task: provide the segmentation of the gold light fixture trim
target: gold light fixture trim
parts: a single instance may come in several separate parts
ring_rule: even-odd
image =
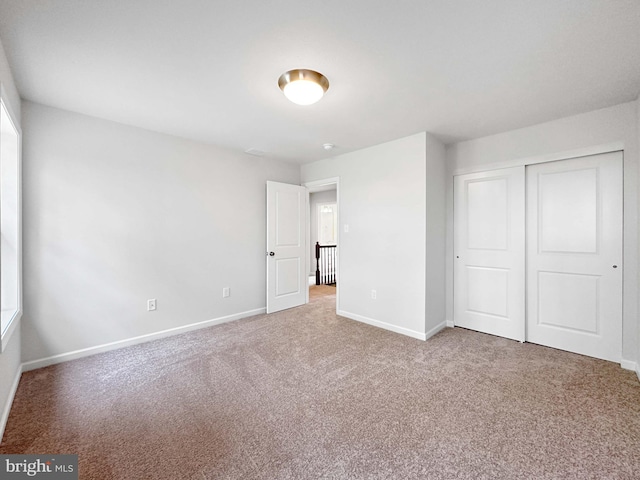
[[[280,76],[278,83],[279,87],[290,101],[299,105],[310,105],[320,100],[329,87],[329,82],[327,78],[317,71],[305,69],[295,69],[286,72]]]

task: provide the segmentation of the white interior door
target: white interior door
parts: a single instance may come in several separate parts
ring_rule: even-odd
[[[307,300],[306,250],[306,212],[307,192],[304,187],[276,182],[267,182],[267,314],[304,304]]]
[[[621,361],[622,335],[622,251],[623,213],[622,151],[600,155],[527,166],[527,341],[617,362]]]
[[[454,279],[454,325],[522,341],[525,333],[525,232],[525,204],[525,170],[523,166],[485,172],[456,176],[454,182],[455,254]]]

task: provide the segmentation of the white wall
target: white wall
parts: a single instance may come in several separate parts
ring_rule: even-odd
[[[624,149],[624,250],[623,361],[623,365],[629,367],[640,358],[637,314],[638,310],[638,203],[638,182],[639,140],[636,101],[616,106],[487,137],[447,146],[448,175],[447,190],[447,320],[453,320],[453,173],[496,168],[509,164],[525,164],[537,161],[567,158],[600,151]]]
[[[16,377],[19,373],[21,360],[20,327],[19,325],[15,330],[7,345],[5,350],[0,353],[0,442],[11,403],[13,397]],[[13,113],[20,122],[21,116],[21,107],[20,100],[6,57],[2,44],[0,42],[0,83],[3,93],[6,97],[7,102]]]
[[[446,248],[446,185],[447,179],[445,145],[432,135],[427,132],[426,137],[426,298],[425,315],[427,332],[439,328],[446,318],[446,292],[445,288]]]
[[[310,216],[310,255],[311,260],[310,265],[310,275],[315,275],[316,268],[315,255],[315,246],[318,241],[318,223],[317,208],[319,204],[333,203],[337,203],[337,193],[336,189],[319,192],[313,192],[309,194]]]
[[[640,379],[640,318],[637,321],[638,337],[637,344],[636,367],[636,372],[639,379]],[[637,123],[638,148],[640,157],[640,94],[636,102],[636,111],[637,115],[636,119]],[[638,168],[638,173],[639,177],[638,180],[639,190],[640,188],[640,168]],[[639,204],[638,208],[638,212],[640,212],[640,193],[639,191],[638,200]],[[638,300],[639,303],[637,312],[640,312],[640,294]],[[638,270],[639,279],[637,284],[640,285],[640,267]],[[638,247],[640,250],[640,240]],[[637,215],[636,218],[640,218]],[[639,161],[640,164],[640,158]],[[639,256],[640,259],[640,253]]]
[[[21,118],[21,104],[20,97],[11,72],[2,43],[0,43],[0,83],[2,87],[3,93],[6,97],[14,115],[16,116],[19,122]]]
[[[270,180],[299,184],[299,166],[245,155],[215,147],[27,102],[23,103],[24,158],[24,276],[23,361],[28,362],[222,317],[255,313],[265,307],[265,181]],[[146,300],[157,298],[157,312],[146,312]],[[231,297],[222,299],[222,287],[231,287]]]
[[[305,165],[301,167],[302,183],[334,177],[340,177],[340,227],[339,314],[420,338],[425,335],[425,293],[426,169],[426,135],[422,133],[402,139]],[[377,290],[377,300],[371,299],[371,290]],[[344,225],[349,225],[349,233],[344,231]]]
[[[21,349],[20,328],[16,328],[6,348],[0,355],[0,442],[2,437],[4,431],[17,385],[18,377],[21,373]]]

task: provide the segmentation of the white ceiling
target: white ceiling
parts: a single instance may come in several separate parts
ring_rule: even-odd
[[[640,0],[221,0],[0,0],[0,36],[23,99],[239,150],[260,149],[272,157],[303,163],[336,155],[424,131],[432,132],[448,143],[496,133],[636,99],[640,90]],[[278,76],[291,68],[312,68],[328,76],[331,86],[323,101],[303,108],[287,101],[277,86]],[[334,143],[338,147],[329,153],[322,149],[322,143]]]

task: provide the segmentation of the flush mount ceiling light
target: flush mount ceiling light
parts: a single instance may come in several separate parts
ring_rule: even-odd
[[[279,86],[289,100],[299,105],[310,105],[320,100],[329,87],[329,81],[325,76],[318,72],[312,70],[300,69],[295,69],[286,72],[279,77],[278,84]]]

